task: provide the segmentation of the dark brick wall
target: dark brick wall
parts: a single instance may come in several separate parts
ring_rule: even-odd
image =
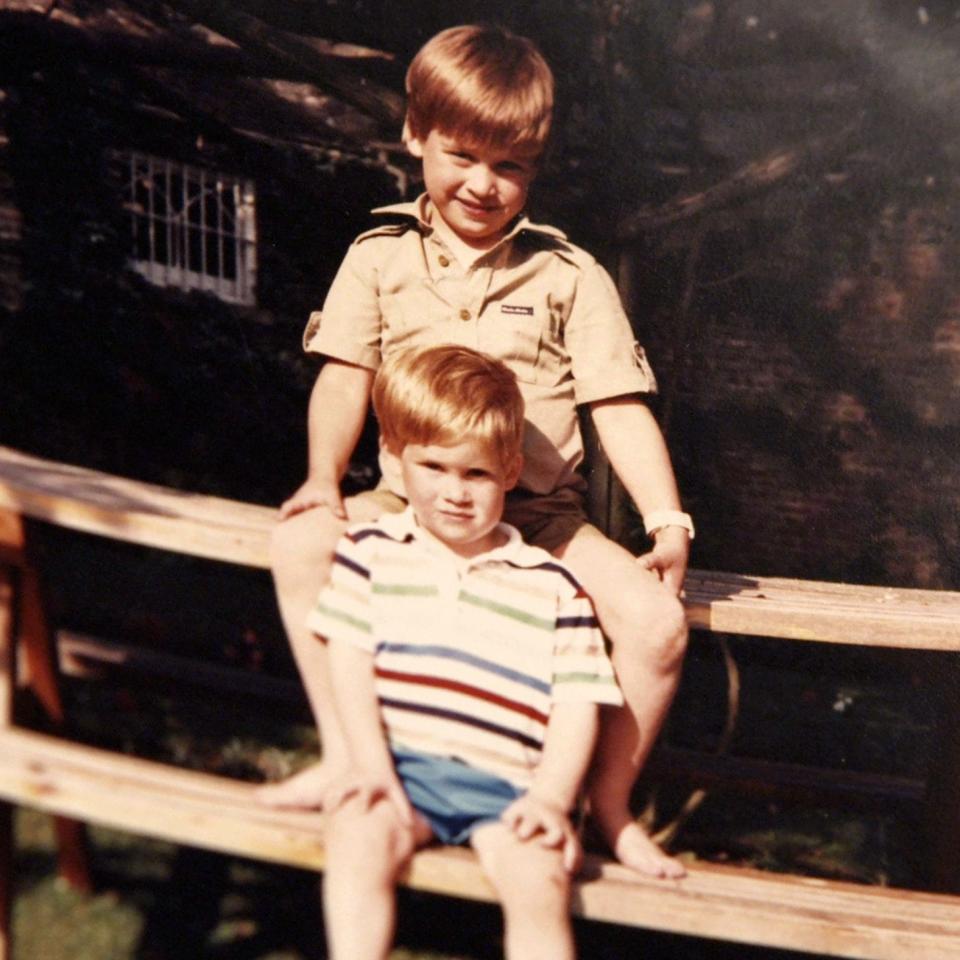
[[[712,273],[708,255],[700,265],[701,284],[685,316],[674,290],[649,291],[658,271],[635,250],[622,257],[636,325],[661,376],[664,394],[659,401],[687,501],[696,512],[701,534],[695,545],[694,563],[748,572],[935,587],[960,586],[960,388],[960,290],[956,270],[960,249],[954,229],[955,185],[923,190],[892,186],[889,201],[852,219],[825,203],[819,229],[791,247],[794,260],[789,271],[770,271],[777,254],[750,252],[751,274],[738,280],[730,260]],[[708,242],[720,249],[728,238],[718,231]]]
[[[10,98],[6,91],[0,89],[0,308],[10,311],[18,310],[22,305],[23,289],[20,248],[22,229],[22,219],[14,194],[14,182],[9,170],[10,139],[8,134]]]

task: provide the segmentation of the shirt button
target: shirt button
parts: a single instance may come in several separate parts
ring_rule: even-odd
[[[470,320],[471,316],[470,311],[466,309],[461,309],[459,313],[460,320],[466,321]]]
[[[445,268],[449,266],[450,262],[449,258],[443,255],[439,255],[439,262],[440,266]]]

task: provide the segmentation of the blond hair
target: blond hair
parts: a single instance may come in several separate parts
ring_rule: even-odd
[[[373,385],[372,404],[379,423],[381,438],[388,450],[399,455],[408,444],[452,445],[468,440],[476,440],[490,447],[503,467],[508,468],[520,453],[524,426],[524,403],[514,374],[502,362],[470,348],[452,345],[397,350],[381,364]]]
[[[412,61],[406,75],[407,109],[405,133],[422,140],[434,129],[451,136],[461,137],[469,142],[501,148],[529,148],[538,153],[542,151],[549,136],[554,98],[554,81],[550,68],[533,43],[498,26],[475,25],[452,27],[438,33],[421,48]]]

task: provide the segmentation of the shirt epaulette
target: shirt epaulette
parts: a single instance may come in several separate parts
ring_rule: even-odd
[[[520,233],[525,235],[540,236],[545,238],[549,237],[569,244],[568,238],[565,232],[559,228],[548,224],[542,224],[533,222],[528,219],[524,218],[520,225]]]
[[[416,227],[416,220],[407,218],[394,221],[390,221],[382,223],[361,233],[354,239],[353,243],[358,244],[369,239],[380,236],[399,236]]]
[[[581,270],[588,268],[595,261],[591,255],[570,241],[564,232],[551,226],[528,223],[523,225],[514,238],[514,242],[521,244],[528,249],[552,253]]]

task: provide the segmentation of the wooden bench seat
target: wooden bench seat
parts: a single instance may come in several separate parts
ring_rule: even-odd
[[[735,942],[869,960],[944,960],[960,956],[960,897],[859,885],[697,863],[683,881],[649,881],[600,858],[590,858],[576,889],[574,910],[590,919]],[[5,801],[176,842],[313,870],[323,868],[323,822],[317,814],[265,810],[254,803],[249,784],[119,755],[17,727],[11,722],[13,693],[13,593],[17,578],[0,578],[0,770],[0,795]],[[23,516],[130,543],[259,568],[266,568],[269,533],[277,513],[269,508],[170,490],[45,460],[0,447],[0,507]],[[798,640],[948,652],[960,650],[960,594],[946,592],[879,588],[691,571],[684,596],[691,625],[700,629]],[[431,848],[418,853],[403,881],[414,888],[471,899],[493,899],[470,853],[461,849]],[[5,930],[0,929],[0,960],[4,957]]]
[[[646,880],[617,865],[591,857],[575,890],[574,912],[590,919],[740,942],[826,953],[845,957],[938,960],[955,960],[960,939],[960,903],[950,896],[898,891],[713,865],[691,866],[689,876],[678,882]],[[312,870],[323,869],[322,816],[308,813],[266,810],[253,802],[251,785],[77,745],[31,731],[13,730],[0,737],[0,795],[12,802],[179,843]],[[494,899],[471,854],[464,849],[430,848],[416,856],[403,882],[413,888],[471,899]]]

